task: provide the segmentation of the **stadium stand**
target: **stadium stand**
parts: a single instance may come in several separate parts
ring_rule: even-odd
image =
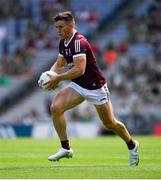
[[[161,60],[161,29],[157,26],[156,15],[160,16],[160,2],[156,0],[152,1],[148,0],[139,1],[129,13],[128,6],[129,1],[119,0],[108,1],[90,0],[91,6],[86,6],[86,0],[78,1],[75,0],[67,1],[42,0],[28,1],[19,0],[17,4],[12,4],[11,1],[2,1],[7,9],[12,9],[14,13],[2,13],[0,17],[0,31],[2,31],[0,39],[1,43],[0,47],[2,72],[0,75],[0,95],[1,123],[8,122],[15,122],[17,117],[21,123],[25,122],[26,117],[33,108],[39,115],[37,121],[50,122],[47,101],[55,92],[49,93],[43,92],[35,87],[38,78],[41,72],[48,68],[53,62],[56,55],[56,46],[58,39],[56,35],[49,24],[49,16],[55,13],[60,9],[65,10],[66,6],[74,12],[78,24],[77,29],[87,35],[92,34],[91,39],[98,51],[98,62],[107,76],[110,88],[112,92],[111,97],[117,112],[115,112],[120,119],[124,119],[124,122],[128,127],[131,132],[140,134],[148,134],[153,132],[152,127],[161,119],[159,111],[161,107],[161,88],[160,84],[161,74],[161,69],[159,65]],[[16,58],[22,60],[22,65],[27,64],[27,70],[19,74],[15,74],[9,70],[9,72],[3,68],[7,66],[4,62],[4,53],[8,58],[8,62],[12,61],[16,51],[19,47],[23,47],[23,58]],[[126,15],[121,21],[105,31],[99,33],[100,24],[104,23],[107,27],[117,12],[118,17],[120,8],[125,8]],[[104,61],[103,53],[107,50],[108,52],[110,46],[118,54],[115,62],[111,65]],[[81,108],[77,108],[69,113],[69,119],[74,120],[73,112],[78,112],[80,122],[84,117],[81,116]],[[17,14],[17,8],[23,8],[22,12]],[[11,104],[15,105],[5,112],[5,111]],[[152,15],[154,21],[148,22]],[[20,96],[24,98],[18,102]],[[126,7],[121,5],[127,3]],[[27,60],[26,64],[24,53]]]
[[[49,59],[51,62],[51,57],[55,56],[45,56],[49,55],[49,51],[43,50],[44,49],[52,50],[53,54],[55,49],[54,44],[56,44],[58,38],[54,32],[51,28],[47,26],[48,20],[45,16],[51,12],[54,13],[53,14],[57,12],[57,9],[60,5],[62,9],[65,8],[63,2],[62,4],[57,1],[41,1],[39,0],[35,1],[30,1],[27,3],[23,1],[19,1],[15,4],[11,1],[6,1],[2,2],[3,5],[14,10],[15,13],[8,15],[13,17],[5,17],[5,20],[2,20],[2,23],[5,28],[7,32],[6,38],[2,43],[4,47],[3,48],[2,53],[7,53],[7,57],[9,56],[13,56],[16,50],[21,46],[23,47],[23,53],[27,54],[29,60],[28,61],[30,72],[30,77],[21,77],[19,82],[24,83],[24,79],[29,79],[33,78],[33,74],[42,72],[42,69],[40,67],[45,68],[50,65],[48,61]],[[111,14],[115,9],[114,7],[119,5],[122,1],[115,0],[109,6],[108,2],[104,1],[105,4],[103,12],[106,15],[108,11],[106,13],[106,7],[111,10]],[[9,82],[8,87],[3,88],[5,92],[0,95],[2,100],[1,99],[1,104],[5,103],[10,104],[9,98],[7,98],[7,103],[6,100],[7,89],[11,88]],[[75,1],[71,1],[71,9],[77,7],[73,4],[77,4]],[[5,63],[7,67],[11,63],[7,62],[10,61],[8,57]],[[19,8],[23,8],[23,12],[17,12],[16,9]],[[101,11],[102,13],[102,9],[98,8],[97,11],[99,15]],[[85,23],[85,28],[90,23],[87,21],[83,23]],[[86,1],[81,1],[82,5],[84,5]],[[96,0],[95,6],[98,7],[98,3]],[[52,38],[48,36],[48,34],[52,34]],[[11,75],[10,80],[11,78],[13,82],[14,80]],[[9,74],[14,75],[10,72],[6,72]],[[46,40],[48,44],[45,46]],[[40,20],[41,20],[43,25],[41,25]],[[89,32],[92,29],[88,29]],[[15,60],[13,59],[13,65]],[[1,105],[1,110],[3,109]],[[54,3],[57,2],[57,5]],[[47,40],[50,39],[50,42]],[[21,59],[24,61],[24,58]],[[14,81],[12,84],[14,85]],[[3,55],[2,60],[3,62]],[[13,67],[10,68],[13,69]],[[44,56],[44,61],[43,59]],[[21,63],[22,64],[25,62]],[[18,68],[21,69],[23,68]]]

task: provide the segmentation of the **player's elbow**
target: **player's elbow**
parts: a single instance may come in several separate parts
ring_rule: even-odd
[[[85,68],[84,68],[80,66],[76,66],[72,69],[74,70],[73,73],[74,73],[76,77],[78,77],[82,76],[85,72]]]
[[[85,69],[83,68],[79,68],[78,73],[79,76],[81,76],[85,73]]]

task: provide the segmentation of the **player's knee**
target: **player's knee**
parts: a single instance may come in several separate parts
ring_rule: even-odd
[[[111,130],[114,130],[116,126],[116,125],[115,121],[111,121],[113,120],[109,121],[105,123],[104,122],[105,127]]]
[[[62,109],[60,105],[56,103],[52,103],[50,107],[50,108],[52,115],[58,115],[62,113]]]

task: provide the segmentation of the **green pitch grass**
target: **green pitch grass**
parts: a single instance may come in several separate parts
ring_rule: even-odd
[[[157,179],[161,178],[161,137],[143,136],[145,137],[139,136],[135,138],[140,142],[140,165],[134,168],[129,167],[129,156],[127,148],[123,141],[119,138],[115,136],[112,137],[108,136],[106,137],[100,137],[92,139],[71,139],[71,143],[74,150],[74,157],[71,159],[62,159],[58,162],[51,162],[47,160],[48,156],[56,152],[59,147],[59,139],[46,139],[42,140],[34,139],[0,139],[0,178],[3,179],[11,178],[18,179]]]

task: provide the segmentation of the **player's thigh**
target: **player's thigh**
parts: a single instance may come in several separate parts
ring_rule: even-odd
[[[100,118],[104,124],[110,124],[115,122],[115,121],[112,105],[110,101],[106,103],[101,105],[95,105],[95,107]]]
[[[73,89],[69,87],[67,87],[63,89],[56,95],[57,96],[53,99],[51,107],[54,111],[54,109],[56,110],[60,110],[58,111],[63,112],[74,107],[79,104],[83,102],[84,100],[84,99],[78,92]]]

